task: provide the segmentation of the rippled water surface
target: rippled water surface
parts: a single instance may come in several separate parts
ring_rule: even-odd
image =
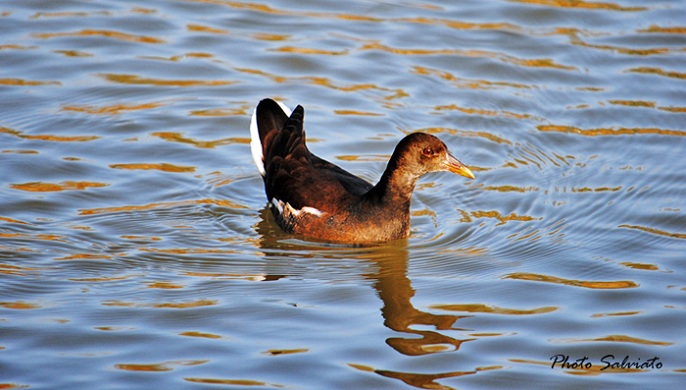
[[[134,2],[130,1],[24,0],[0,2],[0,388],[72,389],[191,388],[462,388],[672,388],[686,379],[686,264],[686,6],[683,1],[565,0],[348,2],[191,0]],[[445,173],[427,175],[419,183],[412,204],[412,236],[407,240],[358,249],[304,241],[280,232],[267,211],[262,181],[250,157],[248,125],[253,106],[265,96],[304,106],[311,150],[372,182],[378,179],[394,146],[407,132],[424,131],[438,135],[477,175],[476,181]]]

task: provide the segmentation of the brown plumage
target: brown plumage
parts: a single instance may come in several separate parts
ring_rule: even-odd
[[[410,231],[410,201],[417,179],[424,174],[437,171],[449,171],[474,179],[473,173],[449,153],[445,144],[434,136],[423,133],[412,133],[400,141],[378,183],[374,185],[311,153],[307,147],[303,128],[304,110],[300,105],[291,112],[285,105],[270,99],[263,99],[256,108],[251,123],[251,147],[254,160],[264,179],[266,194],[276,221],[283,230],[307,238],[331,242],[350,243],[362,243],[377,242],[406,238]]]

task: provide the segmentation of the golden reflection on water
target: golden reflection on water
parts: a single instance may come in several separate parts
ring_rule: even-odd
[[[114,307],[148,308],[163,309],[190,309],[208,306],[214,306],[220,303],[216,300],[206,299],[197,299],[199,300],[194,300],[182,302],[172,302],[150,303],[140,303],[115,300],[109,300],[101,302],[103,306]]]
[[[29,223],[19,220],[11,218],[5,217],[0,216],[0,221],[2,221],[10,223],[15,223],[19,224],[28,225]]]
[[[167,249],[155,248],[150,248],[142,247],[137,249],[141,252],[153,253],[174,254],[180,255],[197,254],[225,254],[240,253],[235,250],[229,249],[219,249],[197,248],[171,248]]]
[[[172,282],[166,281],[158,281],[156,282],[152,282],[147,285],[148,288],[159,289],[179,289],[184,288],[184,286],[180,284]]]
[[[176,62],[181,61],[188,58],[212,58],[215,56],[209,53],[197,52],[188,52],[180,55],[166,56],[168,57],[162,56],[152,56],[148,55],[139,57],[142,59],[146,59],[162,61]]]
[[[61,54],[68,57],[92,57],[95,55],[84,51],[76,50],[54,50],[53,52]]]
[[[229,34],[229,30],[213,27],[203,25],[195,24],[187,24],[186,26],[189,31],[194,32],[200,32],[216,34],[223,34],[221,35]]]
[[[256,33],[252,35],[254,39],[265,41],[285,41],[291,39],[292,36],[288,34],[282,34],[262,33]]]
[[[175,132],[153,132],[151,135],[162,139],[166,141],[188,144],[198,148],[206,148],[211,149],[220,146],[232,144],[250,144],[250,138],[244,137],[236,137],[224,138],[212,141],[202,141],[187,137],[181,133]]]
[[[512,192],[517,192],[521,193],[530,192],[535,192],[540,190],[540,188],[535,186],[525,187],[521,187],[509,185],[503,185],[501,186],[479,186],[480,189],[484,191]]]
[[[481,109],[461,107],[455,104],[436,106],[433,110],[440,111],[458,111],[469,115],[490,116],[507,118],[520,119],[534,119],[534,117],[528,114],[522,114],[506,111],[500,111]],[[538,118],[537,120],[542,120],[542,118]]]
[[[635,288],[640,286],[632,281],[591,281],[567,279],[547,275],[528,273],[514,273],[503,276],[506,279],[511,279],[531,281],[544,282],[579,287],[594,289],[616,289]]]
[[[383,114],[376,113],[356,110],[334,110],[335,115],[344,115],[363,116],[383,116]]]
[[[23,132],[9,128],[0,126],[0,133],[12,135],[23,139],[34,140],[48,141],[55,142],[86,142],[96,140],[101,138],[98,136],[69,136],[47,135],[34,135],[24,134]]]
[[[434,25],[443,25],[450,28],[460,30],[494,30],[509,31],[515,33],[519,33],[523,30],[520,27],[510,23],[505,22],[491,23],[479,23],[460,21],[448,19],[421,17],[416,17],[412,18],[403,18],[393,19],[394,22],[399,22]]]
[[[629,316],[638,315],[642,313],[643,312],[637,311],[627,311],[625,312],[618,312],[602,313],[598,313],[591,315],[591,318],[614,317],[619,316]]]
[[[210,339],[221,339],[224,337],[223,336],[215,334],[191,331],[189,331],[185,332],[179,333],[180,336],[191,337],[203,338]]]
[[[187,276],[220,280],[233,280],[256,281],[275,280],[284,276],[282,275],[264,275],[260,274],[234,273],[220,273],[198,272],[186,272],[182,274]]]
[[[637,30],[640,32],[647,33],[670,34],[686,34],[686,27],[675,26],[665,27],[660,26],[656,25],[652,25],[647,28]]]
[[[552,59],[548,58],[530,59],[519,58],[499,52],[493,52],[481,50],[442,49],[427,49],[421,48],[413,49],[392,47],[378,42],[371,42],[365,44],[358,49],[361,51],[381,51],[399,55],[425,56],[442,55],[458,55],[468,57],[494,59],[499,60],[505,63],[526,67],[558,69],[568,71],[574,71],[579,70],[573,66],[559,64]]]
[[[76,11],[71,12],[65,11],[63,12],[38,12],[31,16],[30,19],[56,18],[80,18],[99,15],[100,16],[110,16],[113,14],[108,11],[82,12]]]
[[[482,304],[439,304],[435,305],[431,305],[430,308],[435,309],[449,311],[455,311],[473,313],[487,313],[507,315],[530,315],[548,313],[558,310],[558,307],[552,306],[543,307],[532,309],[520,309],[504,308]]]
[[[677,233],[669,232],[662,230],[654,228],[647,227],[636,225],[621,224],[618,227],[638,230],[649,233],[667,237],[681,239],[686,239],[686,233]]]
[[[164,105],[164,103],[158,102],[150,102],[152,103],[134,104],[113,104],[100,107],[85,105],[81,106],[73,105],[67,105],[62,107],[61,111],[71,111],[88,114],[99,115],[117,115],[126,112],[131,111],[146,110],[158,108]]]
[[[607,128],[585,129],[571,126],[555,125],[538,125],[537,130],[544,132],[554,132],[578,134],[585,136],[607,136],[630,135],[640,135],[653,134],[673,136],[686,136],[686,131],[655,128]]]
[[[159,372],[173,371],[175,366],[192,366],[204,364],[208,362],[208,360],[179,360],[177,361],[171,361],[162,363],[150,364],[116,364],[115,368],[120,370],[131,371]]]
[[[114,256],[109,255],[101,254],[77,253],[73,254],[53,259],[58,261],[73,260],[105,260],[110,259]]]
[[[585,192],[617,192],[621,191],[623,187],[622,186],[618,186],[616,187],[599,187],[595,188],[585,187],[574,187],[570,188],[570,192],[584,193]]]
[[[131,274],[127,275],[112,277],[99,277],[77,278],[69,278],[70,281],[86,283],[107,283],[115,281],[121,281],[136,278],[140,278],[143,274]]]
[[[567,8],[596,9],[615,11],[634,12],[647,10],[647,7],[625,7],[615,3],[601,2],[592,2],[581,0],[511,0],[516,2],[539,5],[552,7]]]
[[[534,87],[531,85],[509,82],[482,80],[472,80],[455,76],[455,75],[447,71],[438,69],[428,68],[429,67],[415,65],[413,68],[413,73],[420,75],[435,76],[453,83],[456,87],[468,89],[487,90],[497,88],[504,88],[504,87],[520,89],[530,89]]]
[[[35,86],[52,85],[56,85],[58,86],[63,85],[58,81],[46,81],[30,80],[15,78],[0,78],[0,85],[13,86]]]
[[[246,116],[253,107],[246,105],[236,108],[219,108],[211,109],[195,110],[190,112],[190,115],[204,117],[212,117],[235,116]],[[235,141],[240,142],[246,142],[249,140],[240,138],[239,139],[234,138]]]
[[[574,29],[557,29],[556,32],[561,34],[566,35],[570,38],[570,43],[587,48],[614,52],[626,55],[646,56],[655,55],[663,55],[671,53],[684,51],[684,49],[676,49],[664,47],[648,48],[641,48],[641,49],[609,45],[592,44],[582,40],[579,36],[581,31]]]
[[[337,85],[329,78],[318,76],[285,76],[272,74],[259,69],[241,68],[235,68],[234,70],[244,73],[262,76],[268,78],[274,82],[280,84],[290,82],[301,82],[323,87],[344,92],[351,92],[369,90],[377,90],[388,94],[382,98],[389,101],[403,97],[409,96],[406,92],[401,89],[395,89],[383,87],[370,83],[361,83],[346,85]],[[308,137],[308,142],[311,140]],[[277,98],[279,100],[286,100]]]
[[[190,166],[178,166],[173,164],[167,163],[126,163],[122,164],[110,164],[109,167],[114,169],[137,170],[157,170],[165,172],[171,172],[175,173],[186,172],[195,172],[196,167]]]
[[[11,188],[24,191],[33,192],[54,192],[74,190],[84,190],[91,188],[105,187],[110,184],[104,183],[80,181],[79,182],[73,181],[63,181],[65,182],[57,183],[35,182],[16,184],[10,184]]]
[[[517,33],[522,31],[522,28],[513,24],[505,22],[491,23],[493,22],[468,22],[449,19],[421,17],[408,17],[390,18],[348,13],[314,12],[280,9],[262,4],[238,2],[234,1],[206,0],[191,0],[196,2],[217,4],[239,9],[246,9],[267,14],[293,16],[306,18],[329,19],[359,22],[380,23],[384,22],[399,23],[431,25],[441,25],[458,30],[500,30],[513,32]],[[445,9],[440,6],[429,4],[412,4],[413,7],[423,8],[438,11]],[[282,40],[283,35],[277,35],[277,40]]]
[[[473,137],[482,138],[495,143],[499,144],[512,145],[512,142],[506,139],[485,131],[468,131],[442,127],[425,127],[421,128],[412,130],[413,132],[418,131],[425,132],[431,134],[447,134],[456,135],[462,137]]]
[[[665,77],[681,79],[686,79],[686,73],[671,71],[666,71],[660,68],[654,67],[639,67],[637,68],[632,68],[627,70],[627,72],[642,73],[648,74],[652,74]]]
[[[231,85],[236,83],[235,81],[221,80],[207,80],[173,79],[162,79],[142,77],[137,75],[127,74],[101,74],[100,76],[111,82],[124,84],[137,85],[148,85],[172,87],[210,87]]]
[[[14,275],[25,276],[29,273],[25,271],[33,271],[38,269],[36,268],[28,267],[24,267],[13,265],[8,264],[0,263],[0,274],[9,275]],[[2,245],[0,248],[5,249]]]
[[[335,56],[346,55],[350,52],[347,50],[343,50],[337,51],[321,49],[306,48],[290,46],[285,46],[279,48],[271,49],[271,51],[289,53],[311,55],[326,55]]]
[[[637,269],[655,271],[659,270],[658,266],[654,264],[641,263],[633,262],[622,262],[620,264],[630,268]]]
[[[238,204],[226,199],[198,199],[196,200],[188,200],[172,202],[160,202],[143,205],[120,206],[79,210],[79,215],[91,215],[115,213],[126,212],[144,211],[158,209],[163,209],[195,205],[211,204],[222,207],[246,209],[249,207]]]
[[[23,150],[13,149],[15,150],[9,149],[5,149],[7,150],[2,150],[0,153],[7,154],[26,154],[24,155],[31,154],[39,154],[39,152],[35,150]]]
[[[309,349],[305,348],[302,348],[298,349],[271,349],[264,352],[263,353],[263,354],[272,356],[287,355],[293,354],[304,353],[309,352]]]
[[[508,215],[502,215],[499,211],[495,210],[490,211],[480,210],[470,212],[471,216],[477,219],[484,218],[490,218],[495,219],[499,221],[496,225],[497,226],[503,225],[508,222],[513,221],[523,221],[525,222],[537,220],[542,220],[544,217],[535,217],[527,215],[519,215],[513,212]],[[463,215],[463,221],[469,223],[467,222],[472,222],[472,219],[467,215]]]
[[[17,237],[35,239],[39,240],[54,241],[65,241],[66,237],[61,235],[40,233],[39,234],[17,233],[0,233],[0,237]]]
[[[247,9],[253,11],[266,13],[271,14],[290,14],[286,11],[279,10],[270,6],[262,4],[234,1],[226,0],[228,1],[218,0],[189,0],[194,2],[215,4],[240,9]]]
[[[246,386],[265,387],[286,388],[287,386],[259,381],[246,379],[229,379],[207,378],[187,377],[183,379],[188,382],[195,383],[218,385],[237,386]]]
[[[101,30],[86,29],[74,32],[54,33],[36,33],[31,36],[41,39],[45,39],[69,37],[90,37],[94,36],[110,38],[119,40],[138,43],[161,44],[165,43],[165,41],[161,39],[148,36],[135,35],[109,30]]]
[[[674,344],[673,342],[657,341],[638,338],[633,337],[625,335],[607,335],[609,336],[595,338],[561,339],[556,339],[551,341],[556,342],[566,343],[581,342],[606,342],[629,343],[645,345],[664,346],[669,346]]]
[[[536,167],[540,170],[544,170],[545,166],[549,164],[556,167],[567,166],[572,166],[572,161],[576,159],[573,155],[564,155],[564,156],[554,152],[547,152],[528,144],[516,144],[517,148],[515,152],[508,155],[513,161],[506,162],[502,167],[509,167],[516,168],[518,164],[524,166],[532,165]]]
[[[5,301],[0,303],[0,307],[7,309],[18,310],[27,310],[38,309],[42,307],[40,305],[23,301]]]
[[[162,238],[155,236],[150,236],[130,235],[123,235],[119,237],[126,240],[147,241],[158,241],[162,240]]]

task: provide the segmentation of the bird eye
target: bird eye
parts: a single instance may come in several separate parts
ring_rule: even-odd
[[[428,148],[424,148],[423,151],[422,151],[425,156],[430,156],[434,155],[434,150],[430,147],[426,147]]]

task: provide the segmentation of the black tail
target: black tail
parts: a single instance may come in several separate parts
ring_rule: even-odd
[[[305,134],[303,129],[304,111],[303,106],[297,106],[288,118],[282,106],[272,99],[263,99],[258,105],[255,113],[265,173],[269,171],[269,167],[275,158],[283,158],[289,155],[298,159],[304,157],[309,159],[309,153],[305,145]]]

